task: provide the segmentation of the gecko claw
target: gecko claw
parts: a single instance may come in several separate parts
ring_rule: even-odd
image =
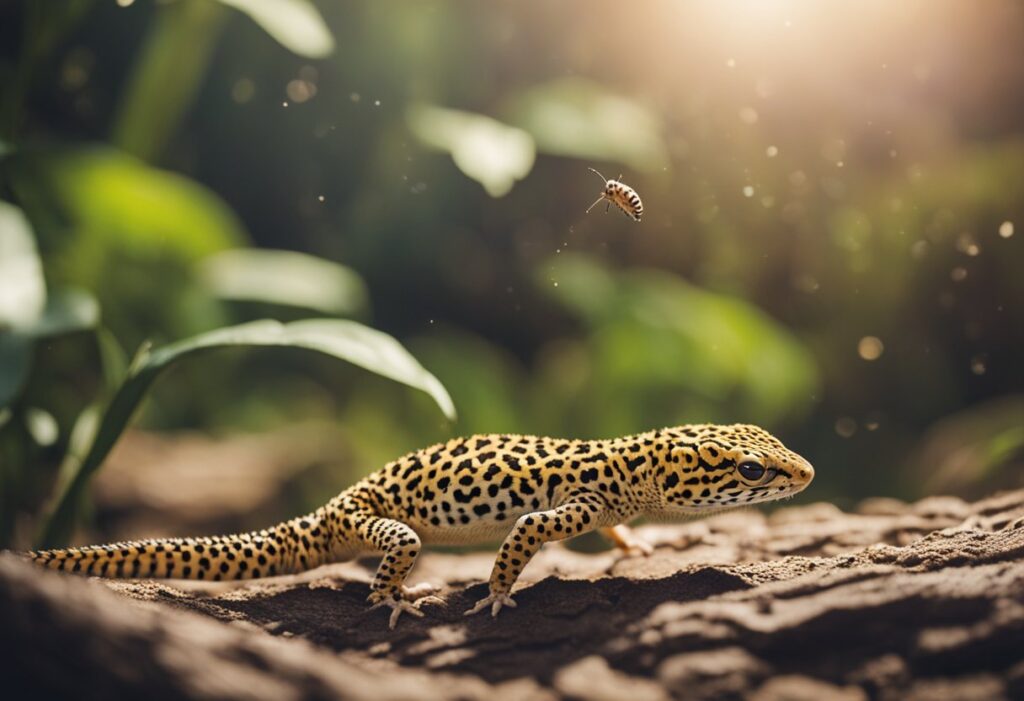
[[[422,617],[426,614],[419,608],[426,604],[433,604],[444,605],[445,601],[439,597],[431,595],[419,597],[414,601],[382,595],[378,592],[374,592],[368,598],[373,604],[369,609],[371,611],[384,606],[388,607],[392,610],[389,619],[389,629],[394,630],[401,614],[407,612],[417,617]]]
[[[490,605],[492,617],[496,617],[502,606],[506,606],[510,608],[515,608],[518,604],[507,594],[491,594],[476,603],[473,607],[465,612],[466,616],[476,614]]]

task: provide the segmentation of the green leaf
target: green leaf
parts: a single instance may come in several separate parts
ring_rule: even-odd
[[[613,161],[643,171],[653,171],[668,165],[668,151],[661,134],[661,127],[654,113],[631,99],[609,92],[597,84],[579,79],[564,79],[543,84],[525,92],[511,104],[510,121],[532,135],[540,151],[555,154],[595,160]],[[615,177],[616,173],[605,173],[609,177]]]
[[[128,371],[128,362],[123,349],[112,333],[105,327],[97,327],[96,335],[106,391],[112,396],[123,381]]]
[[[457,167],[467,176],[481,183],[491,197],[501,197],[508,193],[516,181],[525,177],[532,169],[535,159],[534,142],[528,133],[483,115],[422,104],[412,107],[408,112],[407,121],[413,133],[424,145],[450,153]]]
[[[664,271],[638,269],[622,272],[611,271],[581,255],[562,254],[549,261],[537,283],[580,316],[591,332],[585,346],[593,375],[601,378],[602,386],[594,390],[616,396],[619,407],[635,402],[630,415],[638,415],[661,399],[682,406],[704,405],[712,413],[703,420],[741,416],[769,424],[807,409],[818,383],[817,369],[810,353],[790,331],[745,300],[702,289]]]
[[[26,380],[31,364],[32,345],[35,339],[79,331],[94,327],[99,317],[99,307],[92,295],[81,291],[63,290],[48,297],[41,263],[30,224],[20,209],[0,200],[0,408],[8,406],[15,398]]]
[[[48,297],[43,313],[30,325],[24,328],[23,334],[36,338],[41,338],[57,336],[95,328],[100,318],[100,307],[95,298],[85,290],[71,289],[63,289],[55,292]]]
[[[112,141],[120,148],[136,156],[149,160],[157,158],[191,106],[207,72],[209,62],[229,13],[218,5],[206,0],[178,0],[157,5],[152,24],[147,31],[138,56],[131,63],[131,71],[114,119]]]
[[[32,339],[24,330],[37,322],[46,305],[46,291],[42,268],[31,227],[23,212],[13,205],[0,201],[0,408],[7,407],[19,393],[27,378],[31,364]]]
[[[202,281],[216,295],[224,299],[266,302],[310,309],[330,315],[347,316],[364,312],[367,306],[368,293],[360,276],[351,269],[328,260],[297,252],[259,249],[236,249],[222,252],[200,261],[199,271]]]
[[[22,327],[35,321],[43,311],[46,303],[46,289],[41,262],[36,248],[35,239],[31,226],[21,209],[8,203],[0,201],[0,330]]]
[[[48,155],[34,154],[31,172],[37,175],[77,232],[76,247],[68,255],[89,255],[97,276],[110,275],[104,264],[110,250],[145,251],[164,256],[171,253],[194,260],[226,248],[242,245],[248,239],[237,217],[215,193],[184,176],[152,167],[140,160],[112,149],[90,147],[64,151]]]
[[[294,53],[307,58],[324,58],[332,53],[335,45],[334,38],[316,7],[307,0],[219,0],[222,4],[232,7],[247,15],[280,44]]]
[[[449,419],[455,420],[455,409],[450,397],[439,381],[419,364],[397,340],[386,334],[349,320],[310,320],[284,324],[271,320],[265,320],[215,330],[154,350],[143,345],[132,362],[126,377],[103,412],[102,417],[89,439],[80,442],[89,444],[80,461],[73,455],[61,468],[52,515],[47,521],[40,543],[41,547],[51,547],[66,540],[72,530],[77,511],[90,477],[101,465],[123,431],[154,381],[162,372],[185,357],[218,348],[255,346],[303,348],[320,352],[344,360],[375,373],[423,391],[430,395]]]

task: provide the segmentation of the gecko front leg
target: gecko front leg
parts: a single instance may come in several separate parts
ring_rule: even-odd
[[[572,496],[566,503],[553,509],[521,516],[504,541],[495,562],[489,581],[489,595],[476,603],[465,615],[471,615],[490,607],[492,617],[496,617],[503,606],[516,607],[510,591],[523,569],[544,543],[567,538],[613,523],[617,520],[605,500],[596,494],[583,493]]]

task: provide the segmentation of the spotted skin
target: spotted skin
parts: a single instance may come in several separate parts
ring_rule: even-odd
[[[51,569],[108,577],[152,577],[209,580],[235,580],[299,572],[368,551],[383,555],[371,586],[370,602],[391,609],[391,627],[403,611],[422,616],[421,605],[441,602],[424,587],[409,588],[403,585],[424,544],[470,544],[503,540],[489,580],[489,594],[466,614],[516,605],[510,593],[521,572],[543,544],[602,528],[623,549],[645,549],[621,526],[638,517],[677,518],[788,497],[804,489],[813,478],[813,466],[766,431],[751,425],[684,425],[611,440],[570,440],[518,435],[480,435],[455,439],[402,456],[351,487],[312,513],[257,532],[228,536],[150,540],[28,553],[35,562]]]

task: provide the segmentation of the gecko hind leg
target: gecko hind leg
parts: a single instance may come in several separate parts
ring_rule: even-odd
[[[415,562],[421,548],[421,539],[408,525],[399,521],[365,513],[357,516],[357,532],[368,548],[382,552],[383,557],[371,584],[371,593],[368,598],[372,610],[387,605],[391,610],[388,626],[393,629],[404,611],[420,618],[425,614],[419,608],[426,604],[444,604],[443,600],[431,594],[435,589],[430,585],[405,586],[404,582]]]
[[[601,533],[610,540],[627,555],[650,556],[654,551],[654,547],[650,544],[640,538],[627,526],[623,524],[619,524],[611,527],[602,528]]]

